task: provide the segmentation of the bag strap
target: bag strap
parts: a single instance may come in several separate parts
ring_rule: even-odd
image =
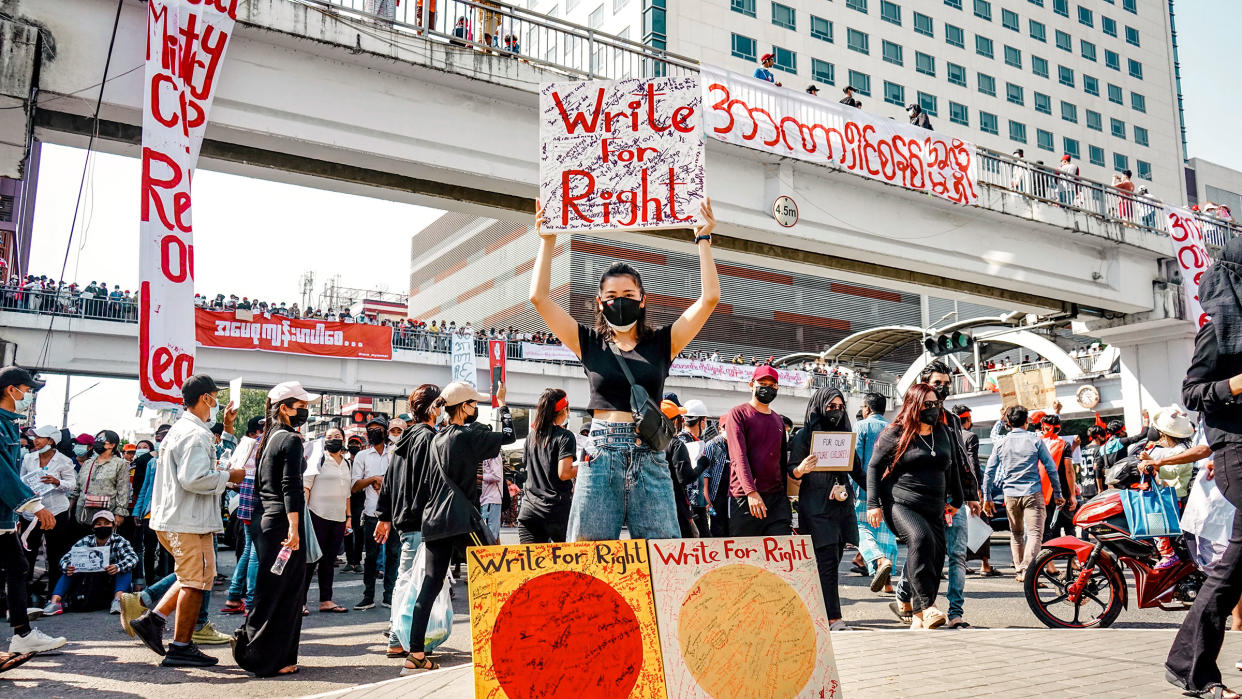
[[[632,388],[636,384],[635,380],[628,366],[627,360],[623,356],[620,351],[615,342],[609,341],[607,344],[616,357],[621,368]]]
[[[468,511],[481,518],[481,514],[457,484],[451,479],[438,461],[431,459],[440,475],[456,496],[464,503]]]

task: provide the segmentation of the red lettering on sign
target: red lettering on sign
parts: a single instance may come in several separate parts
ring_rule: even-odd
[[[153,149],[144,147],[142,162],[142,184],[143,198],[141,210],[141,221],[150,221],[150,205],[154,203],[157,215],[164,228],[170,230],[174,230],[174,223],[168,218],[160,190],[170,190],[177,186],[181,179],[181,169],[173,159],[168,156]],[[170,172],[165,178],[157,178],[152,171],[156,163],[164,165]]]

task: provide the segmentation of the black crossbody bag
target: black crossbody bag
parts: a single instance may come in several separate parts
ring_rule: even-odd
[[[487,525],[479,510],[444,470],[442,465],[433,459],[437,470],[446,483],[452,490],[454,494],[467,509],[470,521],[471,530],[468,534],[473,546],[494,546],[500,543]]]
[[[609,347],[616,357],[631,387],[630,394],[631,408],[635,418],[636,433],[644,446],[657,451],[663,451],[675,436],[675,430],[672,423],[663,413],[644,388],[636,383],[624,357],[614,342],[608,342]]]

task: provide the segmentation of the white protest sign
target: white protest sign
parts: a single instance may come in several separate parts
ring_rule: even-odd
[[[472,331],[465,332],[457,331],[451,334],[451,380],[464,382],[477,388],[476,368],[474,350],[474,336]]]
[[[817,458],[817,465],[811,470],[820,471],[851,471],[855,454],[855,434],[851,432],[823,432],[817,431],[812,433],[811,453]]]
[[[238,377],[229,381],[229,394],[230,398],[229,403],[233,409],[239,409],[242,391],[243,380],[242,377]]]
[[[1186,305],[1186,317],[1200,327],[1207,323],[1209,318],[1202,308],[1199,296],[1200,285],[1204,273],[1212,262],[1206,250],[1202,228],[1192,212],[1177,207],[1165,206],[1165,212],[1168,218],[1170,235],[1175,255],[1182,273]]]
[[[106,545],[99,547],[74,547],[69,552],[69,566],[75,569],[75,574],[101,572],[109,566],[110,551]]]
[[[540,88],[540,200],[544,203],[545,230],[563,232],[681,228],[697,225],[704,196],[704,147],[701,135],[701,93],[697,76],[547,83]]]

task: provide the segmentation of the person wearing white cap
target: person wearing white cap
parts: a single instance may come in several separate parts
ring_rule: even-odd
[[[685,487],[690,503],[692,517],[700,537],[708,537],[710,528],[708,518],[707,479],[704,472],[710,464],[707,460],[699,464],[704,445],[703,439],[708,413],[706,404],[702,400],[692,399],[685,402],[684,427],[677,435],[687,446],[694,469],[694,481]]]
[[[48,585],[54,588],[61,574],[60,559],[73,543],[74,532],[70,522],[68,494],[76,489],[77,475],[74,462],[55,448],[61,436],[60,429],[49,424],[33,430],[33,450],[24,458],[21,469],[21,478],[41,499],[43,506],[55,516],[57,527],[46,531],[36,527],[31,533],[27,541],[27,560],[32,571],[42,542],[46,542],[48,571]]]
[[[306,422],[309,415],[308,403],[320,397],[306,391],[297,380],[278,384],[269,392],[266,409],[266,427],[256,458],[255,491],[256,497],[250,531],[259,571],[255,589],[253,606],[235,637],[233,654],[240,667],[261,678],[298,672],[297,657],[301,631],[307,558],[302,542],[303,527],[310,526],[300,520],[306,504],[302,478],[306,468],[302,436],[297,432]],[[278,557],[287,557],[283,566],[274,570]]]
[[[1165,487],[1174,487],[1181,507],[1189,494],[1190,481],[1193,471],[1193,463],[1165,464],[1164,460],[1169,459],[1190,449],[1195,430],[1185,410],[1177,406],[1167,406],[1159,409],[1152,418],[1152,424],[1161,437],[1139,455],[1148,473],[1154,475],[1157,482]],[[1154,541],[1162,557],[1154,569],[1164,570],[1177,565],[1181,560],[1168,538],[1159,536]]]

